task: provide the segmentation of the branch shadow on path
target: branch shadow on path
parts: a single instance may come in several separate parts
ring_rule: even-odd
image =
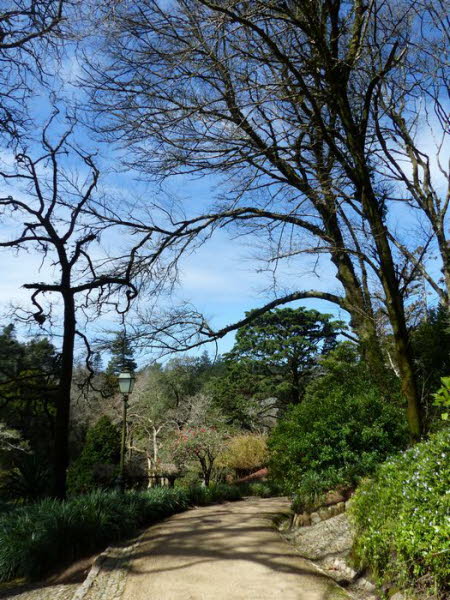
[[[336,591],[340,590],[331,579],[321,572],[309,561],[301,557],[297,551],[283,540],[272,524],[274,519],[289,508],[288,502],[281,499],[253,499],[245,501],[216,506],[204,507],[174,516],[159,524],[153,526],[143,533],[137,546],[129,557],[120,564],[104,561],[103,570],[122,568],[128,572],[128,580],[140,580],[142,588],[164,577],[168,581],[174,577],[181,581],[200,577],[200,586],[205,578],[204,573],[216,574],[218,569],[238,578],[237,573],[241,573],[243,583],[249,571],[277,577],[279,581],[283,581],[283,576],[298,578],[298,582],[314,581],[314,585],[324,589],[320,599],[337,598]],[[349,597],[343,593],[342,598]]]

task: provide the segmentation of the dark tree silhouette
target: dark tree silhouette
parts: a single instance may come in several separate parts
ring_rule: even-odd
[[[23,288],[30,290],[34,310],[25,316],[43,326],[49,317],[42,300],[53,293],[62,300],[63,322],[60,374],[55,425],[55,450],[54,457],[55,479],[55,495],[61,499],[65,496],[68,459],[68,439],[71,389],[74,359],[75,340],[78,335],[87,344],[87,336],[77,325],[77,310],[87,311],[93,305],[98,313],[104,304],[110,308],[112,304],[119,311],[125,311],[138,292],[131,280],[132,271],[137,249],[133,249],[123,260],[114,261],[110,259],[96,260],[91,251],[101,235],[102,225],[87,214],[89,203],[93,197],[100,174],[93,156],[84,152],[71,143],[72,129],[67,130],[55,143],[50,140],[49,130],[52,119],[43,132],[41,141],[43,152],[37,159],[26,152],[19,153],[12,171],[0,173],[4,181],[22,186],[20,195],[14,188],[11,195],[0,199],[0,210],[22,226],[22,231],[11,239],[0,242],[0,248],[10,248],[20,251],[30,249],[42,255],[42,261],[56,267],[59,272],[55,281],[45,282],[41,281],[26,283]],[[78,166],[83,172],[76,173],[72,161],[78,161]],[[122,291],[125,301],[122,309],[118,303]]]
[[[15,137],[26,119],[24,108],[24,100],[32,93],[33,81],[44,78],[46,57],[50,49],[56,46],[64,18],[64,9],[69,3],[64,0],[16,0],[12,2],[3,0],[0,5],[0,134],[6,133]]]

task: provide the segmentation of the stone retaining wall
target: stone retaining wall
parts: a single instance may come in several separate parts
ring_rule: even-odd
[[[326,506],[324,506],[311,513],[304,512],[299,514],[293,514],[290,520],[289,527],[292,528],[314,525],[322,521],[324,521],[336,516],[346,511],[351,500],[342,501]]]

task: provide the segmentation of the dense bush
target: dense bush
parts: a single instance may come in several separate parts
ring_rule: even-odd
[[[266,465],[268,459],[267,442],[267,436],[260,434],[246,433],[248,434],[240,434],[230,438],[227,443],[225,451],[218,456],[216,462],[217,466],[232,469],[239,475],[254,471]]]
[[[450,429],[430,436],[428,441],[417,445],[380,466],[373,480],[369,480],[359,487],[353,500],[350,512],[356,531],[354,554],[360,566],[369,566],[380,582],[395,582],[399,587],[408,586],[424,587],[448,599],[450,590]]]
[[[221,501],[232,501],[241,499],[243,495],[241,490],[238,486],[222,484],[212,484],[208,487],[204,486],[195,486],[187,489],[188,498],[190,503],[198,506],[204,506],[220,500]]]
[[[107,488],[114,484],[118,473],[117,465],[119,461],[120,451],[120,432],[107,416],[102,416],[95,425],[88,430],[84,447],[79,457],[71,466],[68,472],[68,486],[69,492],[75,494],[88,492],[100,487]]]
[[[440,411],[433,406],[433,394],[440,386],[440,378],[450,374],[450,338],[449,315],[446,307],[440,306],[428,311],[426,317],[411,331],[411,340],[419,386],[422,397],[422,415],[426,429],[437,430],[442,424],[439,417]]]
[[[258,482],[240,483],[239,488],[243,495],[250,496],[255,496],[265,498],[283,496],[283,489],[273,481],[269,480],[265,482]]]
[[[97,550],[121,538],[133,535],[140,526],[148,525],[195,505],[203,505],[222,500],[238,500],[241,496],[239,489],[232,486],[219,485],[206,488],[177,489],[157,488],[144,492],[94,492],[88,495],[76,497],[64,502],[48,499],[32,505],[21,507],[0,516],[0,581],[7,581],[15,577],[38,578],[60,565]]]
[[[10,503],[6,502],[2,500],[0,500],[0,516],[4,513],[9,512],[11,509],[12,511],[13,505]]]
[[[365,369],[350,346],[345,345],[323,362],[324,374],[308,388],[304,402],[287,412],[274,431],[269,441],[269,448],[271,452],[270,469],[271,475],[291,493],[296,493],[296,508],[301,509],[315,504],[319,496],[330,489],[340,486],[354,486],[362,476],[372,473],[376,466],[397,450],[404,448],[407,440],[404,412],[393,393],[393,399],[384,399],[378,388],[365,375]]]
[[[15,458],[15,466],[3,474],[0,474],[0,493],[3,499],[19,502],[30,502],[48,496],[52,487],[53,480],[52,471],[49,465],[45,463],[42,458],[33,454],[26,453],[22,453]]]

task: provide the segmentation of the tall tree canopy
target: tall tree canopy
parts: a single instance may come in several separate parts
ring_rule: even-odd
[[[60,373],[60,357],[55,348],[46,338],[36,338],[22,343],[16,338],[13,325],[9,325],[4,327],[0,337],[0,420],[5,422],[8,426],[16,429],[29,444],[32,451],[39,456],[41,460],[46,460],[54,438],[55,419],[58,384]]]
[[[420,141],[420,127],[426,126],[441,139],[449,135],[446,124],[448,81],[448,30],[446,2],[423,0],[355,0],[249,1],[177,0],[171,3],[146,0],[118,6],[104,40],[106,52],[101,63],[92,65],[91,94],[98,117],[97,125],[110,139],[118,136],[134,147],[133,165],[158,178],[183,173],[219,174],[225,177],[229,193],[202,218],[192,218],[192,234],[218,224],[239,223],[244,233],[266,232],[269,265],[277,264],[282,258],[323,252],[329,256],[343,293],[293,287],[278,303],[314,297],[334,302],[350,314],[352,326],[374,371],[383,372],[376,318],[379,303],[388,316],[394,339],[395,360],[408,408],[408,420],[413,438],[420,434],[418,390],[405,311],[405,297],[418,270],[443,303],[448,305],[450,264],[445,224],[449,201],[433,174],[433,153]],[[389,214],[401,202],[404,209],[412,207],[411,222],[421,221],[423,234],[417,246],[398,232]],[[445,277],[442,284],[424,259],[432,248],[439,253]],[[174,234],[188,227],[184,220]],[[448,179],[443,161],[439,170]],[[202,334],[212,333],[200,324]]]
[[[225,357],[226,361],[243,363],[250,370],[254,369],[260,378],[260,383],[264,388],[264,380],[268,380],[274,394],[281,393],[285,400],[293,404],[301,402],[305,387],[317,362],[317,358],[334,347],[339,330],[343,328],[343,323],[331,320],[330,315],[324,315],[315,310],[284,308],[265,313],[238,330],[234,347]]]
[[[284,308],[270,311],[259,316],[237,331],[235,343],[231,351],[224,356],[224,372],[210,381],[207,387],[216,403],[227,416],[229,423],[250,430],[267,430],[273,423],[279,410],[285,410],[289,404],[297,404],[301,402],[306,388],[318,364],[318,358],[334,347],[338,333],[344,327],[342,322],[332,320],[330,315],[322,314],[315,310]],[[251,311],[245,315],[251,317]]]

